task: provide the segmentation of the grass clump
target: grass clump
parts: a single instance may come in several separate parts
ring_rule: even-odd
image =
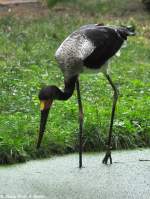
[[[71,3],[70,2],[76,3],[76,0],[75,1],[71,0],[46,0],[47,2],[48,7],[50,7],[50,8],[54,6],[58,3],[69,3],[67,2]]]

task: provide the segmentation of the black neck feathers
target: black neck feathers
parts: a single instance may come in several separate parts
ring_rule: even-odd
[[[78,77],[76,76],[74,76],[72,77],[68,80],[63,83],[65,84],[64,91],[62,91],[57,87],[55,85],[47,86],[41,89],[39,93],[39,99],[42,100],[50,100],[48,99],[55,100],[65,100],[69,99],[72,95],[75,88],[76,81]]]
[[[57,90],[58,88],[57,92],[56,97],[55,95],[54,99],[61,100],[67,100],[71,97],[73,93],[75,88],[75,84],[77,79],[77,76],[75,76],[70,79],[64,82],[65,86],[64,91],[65,92],[61,91],[58,87]]]

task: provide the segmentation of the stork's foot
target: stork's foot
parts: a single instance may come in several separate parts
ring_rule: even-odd
[[[112,164],[111,150],[110,149],[108,150],[107,151],[104,158],[102,162],[104,164],[108,164],[108,160],[110,160],[110,164]]]

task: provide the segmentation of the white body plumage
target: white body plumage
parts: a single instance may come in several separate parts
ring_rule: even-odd
[[[84,71],[84,69],[83,60],[87,57],[94,51],[95,47],[93,43],[84,35],[79,34],[78,32],[74,32],[74,33],[68,36],[63,42],[57,50],[55,54],[56,59],[59,64],[59,66],[63,73],[66,80],[67,79],[71,77],[69,76],[73,76],[78,74]]]

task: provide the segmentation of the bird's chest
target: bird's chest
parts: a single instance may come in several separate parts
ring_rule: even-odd
[[[94,47],[92,43],[83,35],[78,33],[79,34],[75,33],[74,34],[65,39],[64,41],[57,50],[55,54],[56,59],[61,66],[63,67],[77,65],[82,65],[82,63],[85,57],[87,57],[93,51]]]

